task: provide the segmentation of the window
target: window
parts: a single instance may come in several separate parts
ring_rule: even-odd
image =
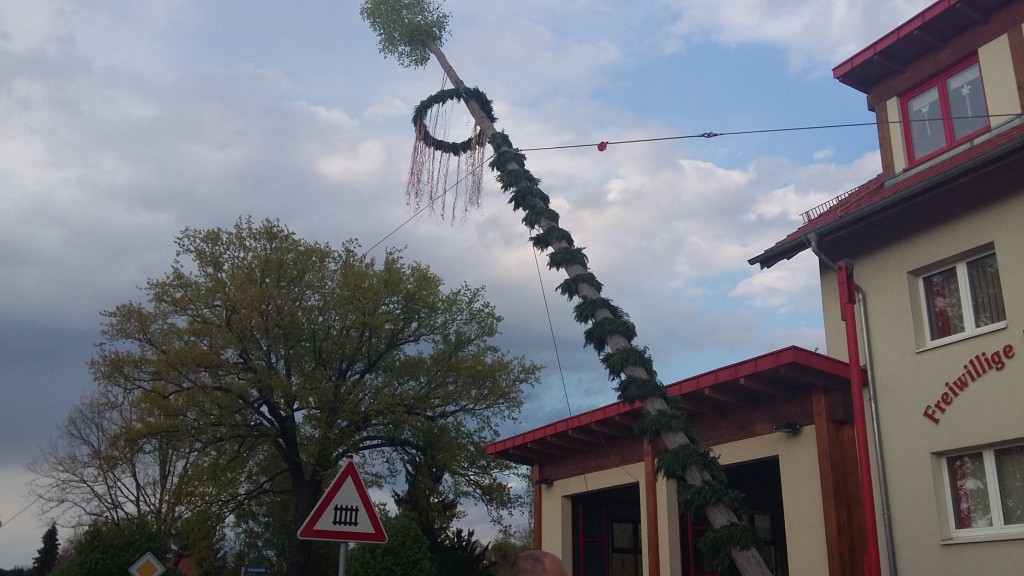
[[[996,254],[992,252],[976,257],[958,261],[941,269],[931,271],[921,276],[922,300],[930,344],[958,337],[963,337],[1003,325],[1006,319]]]
[[[1024,444],[952,455],[945,458],[946,487],[954,538],[975,535],[1024,534]]]
[[[908,153],[912,163],[920,162],[986,131],[990,126],[978,60],[974,58],[946,72],[902,98],[903,111],[905,120],[904,131],[909,147]]]

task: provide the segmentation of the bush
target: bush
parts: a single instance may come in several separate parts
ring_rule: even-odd
[[[381,519],[388,537],[387,544],[361,544],[354,547],[347,556],[346,573],[352,576],[437,576],[428,549],[428,543],[416,523],[400,514],[395,517],[385,517]]]

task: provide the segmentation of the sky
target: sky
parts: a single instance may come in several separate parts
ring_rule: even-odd
[[[381,56],[355,1],[175,0],[84,2],[49,0],[6,0],[0,4],[0,441],[0,568],[30,565],[48,521],[30,494],[28,465],[54,436],[71,407],[96,387],[86,367],[102,328],[101,311],[145,296],[138,286],[167,272],[174,258],[173,238],[184,228],[230,227],[242,216],[278,219],[302,238],[337,245],[353,237],[379,258],[387,247],[403,248],[406,258],[426,263],[450,285],[482,285],[504,320],[498,345],[547,367],[519,420],[501,428],[508,436],[615,400],[612,385],[572,319],[571,305],[554,291],[562,276],[545,268],[527,242],[528,234],[487,172],[481,208],[453,221],[428,210],[414,217],[405,200],[405,181],[413,140],[411,110],[443,85],[436,63],[414,71]],[[492,98],[499,125],[521,149],[680,136],[873,122],[863,95],[835,80],[830,69],[929,5],[928,0],[636,0],[480,2],[452,0],[451,36],[443,49],[462,78]],[[816,262],[807,253],[762,272],[746,262],[799,226],[799,214],[871,178],[880,170],[875,129],[869,126],[614,144],[602,153],[595,146],[527,152],[527,167],[537,176],[613,301],[638,325],[637,345],[649,347],[661,380],[668,383],[790,345],[824,349]],[[487,536],[487,516],[472,509],[463,524]],[[471,130],[456,114],[451,133]]]

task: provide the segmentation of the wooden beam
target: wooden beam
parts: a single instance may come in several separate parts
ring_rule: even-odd
[[[781,384],[762,377],[750,376],[738,378],[737,383],[740,387],[771,396],[782,399],[792,398],[795,394],[793,390],[786,388]]]
[[[541,441],[529,442],[525,445],[529,448],[546,453],[560,456],[565,454],[567,452],[562,447],[548,444],[547,439]]]
[[[715,386],[703,389],[705,395],[729,404],[746,408],[756,408],[759,404],[756,399],[749,395],[738,391],[731,391],[719,386]]]
[[[542,498],[541,487],[539,481],[541,478],[540,465],[534,464],[531,471],[531,476],[533,495],[533,548],[537,550],[542,549]]]
[[[646,549],[644,555],[647,560],[647,574],[660,574],[659,530],[657,496],[657,477],[655,455],[652,443],[646,437],[643,441],[644,459],[644,480],[642,488],[644,490],[647,527]]]
[[[779,370],[780,376],[794,381],[800,384],[808,384],[822,388],[838,390],[849,390],[849,385],[848,380],[844,378],[836,376],[827,376],[815,371],[812,371],[797,365],[782,366]]]
[[[602,441],[598,434],[584,428],[572,428],[567,431],[569,436],[587,442],[601,445]]]
[[[616,437],[631,437],[635,435],[632,427],[625,426],[612,420],[604,420],[602,421],[596,421],[590,424],[590,427],[600,433]]]
[[[852,423],[837,424],[830,413],[832,403],[827,396],[839,394],[827,392],[819,389],[812,392],[816,444],[818,455],[818,466],[825,525],[826,550],[830,576],[861,576],[864,572],[865,543],[859,489],[857,482],[857,464],[854,429]]]

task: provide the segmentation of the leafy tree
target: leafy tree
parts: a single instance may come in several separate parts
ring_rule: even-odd
[[[191,438],[159,432],[161,416],[135,392],[124,393],[115,389],[102,389],[75,405],[61,427],[58,436],[29,467],[36,475],[35,492],[48,506],[48,513],[71,519],[71,526],[87,526],[96,520],[105,520],[116,524],[131,518],[145,516],[163,533],[169,535],[177,530],[182,520],[192,514],[201,512],[208,516],[217,504],[195,485],[193,470],[199,455],[199,445]],[[222,466],[222,476],[227,474],[228,467]]]
[[[46,576],[56,566],[59,555],[59,550],[58,531],[55,524],[51,524],[49,528],[45,531],[42,537],[42,546],[37,550],[37,554],[33,561],[32,568],[32,572],[33,576]]]
[[[114,523],[104,520],[95,520],[84,532],[74,545],[70,558],[52,571],[50,576],[107,576],[127,573],[128,569],[146,553],[150,553],[168,568],[166,575],[171,576],[179,574],[165,563],[170,551],[169,541],[152,523],[143,518],[137,517]]]
[[[388,537],[387,543],[357,545],[348,554],[346,562],[346,573],[352,576],[440,576],[440,574],[462,574],[454,571],[437,572],[428,549],[428,541],[414,521],[400,513],[394,517],[383,515],[381,520]]]
[[[447,456],[445,488],[453,498],[474,497],[497,510],[511,505],[510,491],[495,476],[509,467],[484,455],[483,446],[497,436],[497,422],[514,418],[522,402],[523,387],[536,382],[538,366],[508,355],[492,344],[500,319],[481,289],[464,285],[450,290],[424,264],[404,262],[399,251],[389,250],[381,263],[360,253],[354,240],[338,248],[302,240],[276,221],[239,220],[232,229],[186,229],[176,238],[177,256],[168,274],[145,284],[147,303],[128,302],[105,313],[104,339],[90,365],[99,386],[133,399],[144,411],[147,430],[170,440],[195,443],[199,454],[191,469],[197,484],[225,501],[225,510],[237,510],[247,503],[284,492],[289,498],[290,534],[294,535],[346,454],[364,453],[383,481],[393,478],[407,455],[423,453],[428,445]],[[292,576],[309,574],[313,543],[292,537],[286,563]]]
[[[550,206],[548,196],[539,188],[540,181],[525,168],[525,156],[513,146],[508,136],[496,130],[489,102],[480,90],[467,88],[441,49],[442,41],[449,33],[448,24],[450,17],[436,0],[362,0],[360,14],[378,36],[380,50],[385,56],[392,55],[404,67],[423,67],[429,62],[426,53],[433,55],[472,116],[480,132],[473,138],[490,143],[495,157],[490,164],[504,192],[510,192],[513,208],[525,212],[523,223],[535,234],[529,238],[536,249],[549,252],[548,267],[566,272],[568,279],[558,287],[564,296],[579,300],[575,310],[576,321],[589,326],[584,333],[587,344],[597,351],[611,378],[617,380],[620,400],[641,403],[647,416],[640,430],[642,434],[661,441],[667,448],[658,458],[658,471],[684,482],[685,500],[694,503],[692,513],[702,510],[715,530],[714,539],[722,545],[724,557],[730,558],[744,576],[769,576],[770,572],[757,550],[752,530],[739,521],[734,511],[736,496],[726,488],[724,474],[715,459],[699,448],[694,431],[677,407],[668,400],[665,389],[658,380],[648,350],[632,345],[637,330],[624,311],[601,294],[602,286],[589,268],[589,260],[568,231],[560,226],[560,216]],[[459,145],[432,143],[438,149],[448,151]]]

